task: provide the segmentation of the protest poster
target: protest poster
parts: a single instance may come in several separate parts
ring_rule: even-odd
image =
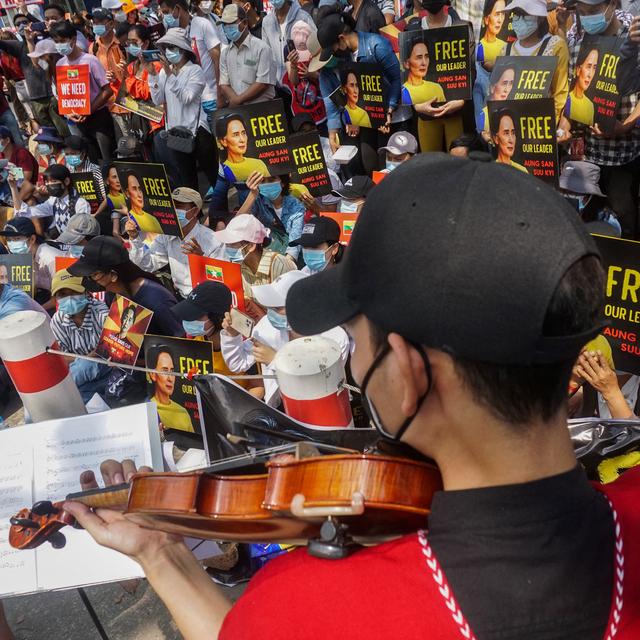
[[[33,266],[33,256],[29,253],[27,254],[10,254],[0,255],[0,285],[10,284],[15,288],[20,289],[33,298],[35,294],[35,282]]]
[[[136,361],[146,332],[153,316],[153,312],[121,295],[116,296],[109,310],[96,351],[97,355],[113,362],[129,365],[134,365]]]
[[[480,39],[476,48],[476,58],[479,63],[488,64],[487,69],[496,60],[508,43],[517,40],[511,24],[510,15],[504,11],[508,0],[486,0],[484,5],[480,28]]]
[[[118,92],[115,103],[125,109],[141,117],[149,120],[155,123],[160,123],[164,116],[164,110],[162,106],[157,106],[150,101],[146,101],[133,98],[126,90],[125,82],[123,81]]]
[[[618,89],[620,53],[620,46],[619,38],[612,36],[601,36],[585,35],[580,48],[564,112],[566,117],[575,122],[589,126],[598,125],[603,132],[610,133],[614,129],[620,98]]]
[[[519,100],[551,97],[551,84],[557,65],[557,58],[553,56],[501,56],[496,61],[490,77],[488,99],[493,101],[510,99]]]
[[[208,375],[214,372],[212,342],[154,335],[146,335],[143,342],[146,368],[185,374],[179,377],[147,372],[150,400],[156,404],[160,421],[165,428],[200,433],[200,418],[194,385],[187,375],[192,374]]]
[[[377,128],[384,125],[387,119],[388,99],[382,72],[379,66],[367,63],[350,63],[340,68],[340,86],[328,96],[341,111],[341,117],[344,124],[368,128]]]
[[[330,218],[337,222],[340,228],[340,236],[339,241],[347,246],[349,243],[359,214],[355,213],[325,212],[323,212],[319,215]]]
[[[288,142],[289,131],[282,101],[279,99],[270,101],[217,110],[214,119],[214,131],[220,155],[220,160],[226,178],[230,183],[244,182],[252,172],[258,171],[264,175],[278,175],[290,173],[294,168],[290,153]]]
[[[559,172],[558,168],[554,102],[552,98],[530,100],[507,100],[487,103],[491,138],[493,144],[496,162],[507,164],[519,170],[539,178],[553,185],[557,184]]]
[[[90,73],[88,64],[81,64],[79,65],[65,65],[56,67],[56,83],[58,99],[58,113],[61,115],[91,115],[90,92]]]
[[[178,221],[164,164],[114,162],[121,186],[126,198],[129,215],[136,223],[140,231],[144,232],[183,237],[182,230]]]
[[[83,198],[89,203],[91,210],[91,214],[95,215],[102,201],[101,195],[94,174],[90,172],[80,172],[76,173],[72,173],[71,178],[72,184],[79,196]]]
[[[639,375],[640,371],[640,267],[640,243],[636,241],[593,235],[601,255],[606,275],[604,314],[610,324],[602,330],[602,334],[608,341],[612,349],[615,369]]]
[[[57,272],[63,269],[67,269],[68,267],[76,262],[78,258],[67,256],[55,256],[55,268],[56,272]],[[106,297],[106,291],[102,290],[103,291],[91,291],[89,292],[92,297],[105,303]],[[87,277],[82,280],[86,283]]]
[[[312,196],[317,197],[323,196],[331,192],[332,187],[318,132],[309,132],[292,135],[289,140],[291,153],[295,168],[291,175],[292,183],[301,184],[306,187]]]
[[[469,49],[469,28],[465,24],[450,27],[422,30],[411,30],[401,33],[399,37],[400,55],[403,82],[401,96],[403,104],[420,104],[435,98],[435,103],[441,103],[452,100],[467,100],[471,98],[472,87],[471,76],[471,63]]]
[[[195,287],[202,282],[209,281],[218,281],[223,283],[230,289],[232,296],[232,305],[241,311],[245,312],[245,303],[241,269],[240,265],[226,261],[190,254],[189,253],[188,258],[192,287]]]
[[[398,21],[380,28],[379,31],[380,35],[384,36],[392,46],[394,53],[399,54],[399,35],[409,27],[416,28],[416,24],[424,19],[429,14],[425,9],[405,17]],[[403,14],[395,14],[399,16]]]

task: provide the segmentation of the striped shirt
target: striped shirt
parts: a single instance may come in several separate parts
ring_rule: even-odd
[[[81,327],[76,325],[71,316],[63,314],[59,308],[51,319],[51,328],[61,350],[80,355],[87,355],[96,349],[102,332],[103,326],[109,311],[104,303],[94,298],[90,298]]]

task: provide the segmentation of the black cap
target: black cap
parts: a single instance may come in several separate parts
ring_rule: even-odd
[[[578,336],[544,338],[543,325],[550,301],[566,271],[584,256],[599,256],[595,245],[572,207],[558,193],[540,181],[502,164],[470,161],[436,153],[418,155],[394,170],[376,187],[362,209],[345,258],[338,265],[293,285],[287,297],[287,317],[294,331],[305,335],[318,334],[362,314],[386,332],[397,332],[406,339],[474,361],[506,365],[564,361],[576,357],[583,345],[601,330],[601,324]],[[425,190],[425,184],[437,185],[437,189]]]
[[[141,145],[135,136],[128,135],[120,138],[117,145],[116,154],[118,158],[128,158],[136,156],[141,153]]]
[[[368,194],[375,186],[375,184],[369,176],[357,175],[347,180],[342,187],[331,192],[334,196],[354,200],[361,198],[366,198]]]
[[[85,246],[79,259],[67,268],[68,272],[74,276],[89,276],[99,271],[104,271],[123,264],[129,261],[128,253],[121,241],[109,236],[98,236],[91,239]]]
[[[0,233],[1,236],[11,237],[22,236],[30,236],[36,234],[36,229],[31,219],[24,217],[16,217],[11,219],[5,224],[4,228]]]
[[[331,14],[321,20],[318,26],[317,35],[318,41],[323,50],[327,50],[337,43],[339,36],[344,32],[344,24],[341,18],[338,14]]]
[[[196,320],[205,315],[210,314],[221,315],[229,311],[232,303],[232,297],[231,292],[227,286],[221,282],[209,281],[198,284],[185,299],[172,307],[172,311],[179,320],[191,321]]]
[[[73,135],[67,136],[64,140],[64,146],[74,150],[81,151],[85,151],[88,149],[88,145],[85,139],[80,136]]]
[[[308,113],[301,113],[294,116],[291,120],[290,125],[290,129],[292,133],[296,133],[300,131],[304,124],[311,124],[314,128],[316,127],[315,123],[312,118]]]
[[[340,226],[336,221],[331,218],[323,216],[318,216],[310,219],[308,223],[304,225],[301,237],[289,243],[290,247],[299,246],[308,248],[315,247],[325,242],[330,244],[334,244],[340,240]]]
[[[113,15],[111,11],[101,7],[97,7],[99,8],[95,8],[91,14],[91,19],[94,20],[113,20]]]

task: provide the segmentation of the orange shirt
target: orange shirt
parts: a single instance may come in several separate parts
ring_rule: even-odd
[[[127,66],[127,74],[124,80],[126,93],[137,100],[147,101],[151,101],[151,95],[148,80],[148,71],[141,68],[136,74],[136,64],[133,62]],[[164,117],[160,123],[156,123],[150,120],[148,121],[150,126],[151,132],[164,127]],[[158,62],[153,62],[157,74],[161,71],[162,65]]]
[[[109,102],[109,108],[112,113],[121,114],[128,113],[125,109],[114,104],[117,95],[124,76],[124,66],[119,63],[127,62],[119,46],[118,40],[114,35],[109,45],[103,43],[101,37],[97,37],[94,46],[95,55],[103,66],[107,72],[113,73],[114,78],[110,83],[113,95]]]

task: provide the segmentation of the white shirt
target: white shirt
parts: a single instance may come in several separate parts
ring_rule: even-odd
[[[206,86],[204,74],[201,67],[191,62],[187,62],[176,75],[172,73],[168,76],[163,68],[157,76],[149,75],[148,80],[152,99],[155,105],[160,106],[165,104],[165,121],[167,130],[177,126],[187,127],[195,134],[199,126],[210,131],[206,116],[201,107],[202,96]]]
[[[150,246],[144,243],[140,235],[130,242],[129,256],[132,261],[146,271],[154,272],[169,263],[173,284],[182,296],[186,297],[193,288],[190,275],[188,260],[188,255],[183,253],[182,246],[185,241],[195,239],[203,250],[204,256],[219,259],[225,260],[224,244],[220,243],[212,230],[198,222],[183,240],[175,236],[163,235],[157,235]]]
[[[224,330],[220,332],[221,342],[221,352],[224,360],[230,370],[235,373],[246,371],[256,363],[253,354],[253,343],[249,340],[244,340],[241,335],[231,336]],[[253,338],[277,351],[289,342],[289,331],[276,329],[265,315],[255,326],[252,334]],[[338,327],[319,334],[334,341],[340,346],[342,360],[344,365],[349,355],[350,349],[348,336],[342,328]],[[271,406],[278,406],[281,400],[276,378],[268,378],[264,380],[265,394],[265,402]],[[262,375],[275,375],[275,368],[272,363],[268,365],[262,365]]]
[[[626,383],[621,387],[621,391],[632,412],[633,412],[637,401],[639,386],[640,388],[640,376],[636,375],[632,375]],[[600,393],[597,394],[598,402],[599,416],[604,419],[611,419],[612,417],[608,405]]]
[[[65,253],[56,249],[45,243],[39,245],[36,251],[34,260],[35,278],[35,286],[40,289],[51,290],[51,285],[52,279],[56,273],[55,260],[56,256],[65,256]]]
[[[215,100],[217,96],[217,83],[213,61],[209,52],[212,49],[220,45],[220,40],[212,21],[205,18],[196,16],[192,18],[191,22],[186,31],[188,37],[197,49],[201,67],[205,78],[206,86],[202,96],[202,101]]]

